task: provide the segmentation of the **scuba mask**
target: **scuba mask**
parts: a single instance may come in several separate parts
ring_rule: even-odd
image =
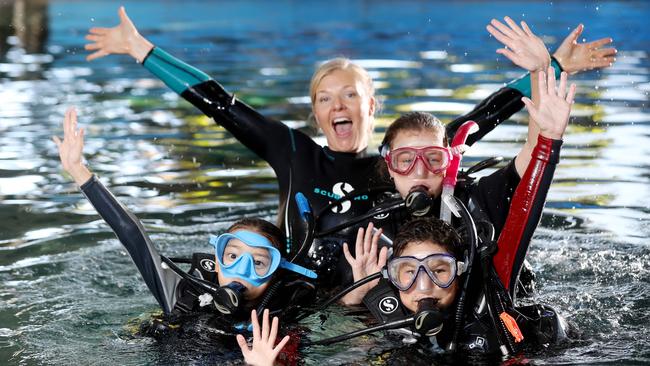
[[[216,249],[216,258],[219,264],[221,274],[226,277],[241,279],[256,287],[268,282],[278,268],[283,268],[300,274],[310,278],[316,278],[317,274],[308,269],[285,260],[280,253],[267,238],[255,232],[247,230],[240,230],[233,233],[225,233],[218,236],[212,236],[209,241]],[[237,239],[245,245],[237,243],[231,243],[231,239]],[[255,254],[251,254],[250,248],[256,248]]]
[[[410,256],[403,256],[394,258],[389,261],[387,267],[388,276],[392,283],[396,287],[401,291],[407,291],[417,281],[419,286],[427,278],[420,278],[420,273],[424,272],[434,284],[442,288],[448,288],[456,277],[465,271],[465,263],[457,261],[455,257],[448,254],[436,253],[428,256],[422,259]]]

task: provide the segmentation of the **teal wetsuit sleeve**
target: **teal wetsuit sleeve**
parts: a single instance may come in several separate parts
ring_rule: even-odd
[[[523,76],[508,83],[507,86],[508,87],[515,89],[521,92],[525,97],[531,98],[532,96],[530,76],[530,72],[523,75]],[[556,79],[559,79],[561,72],[563,71],[560,65],[553,56],[551,59],[551,65],[554,69]]]
[[[181,94],[189,88],[197,84],[210,80],[209,76],[203,72],[184,62],[174,57],[158,47],[154,47],[144,61],[143,66],[161,80],[175,92]]]
[[[143,65],[173,90],[204,113],[226,129],[238,140],[257,155],[269,163],[280,177],[284,173],[282,169],[286,166],[288,157],[294,147],[294,131],[282,123],[265,117],[246,104],[238,100],[218,83],[205,73],[186,63],[177,59],[156,46],[145,59]]]

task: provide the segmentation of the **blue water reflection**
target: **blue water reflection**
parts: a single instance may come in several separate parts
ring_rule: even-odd
[[[340,55],[357,59],[371,71],[384,105],[374,143],[380,142],[384,127],[399,113],[409,110],[429,110],[445,121],[463,113],[521,72],[493,52],[498,46],[484,28],[491,18],[507,15],[527,20],[553,49],[576,24],[583,22],[588,40],[612,36],[620,52],[614,68],[576,76],[579,94],[545,213],[531,248],[531,261],[541,280],[537,300],[556,305],[585,335],[571,347],[530,356],[535,363],[642,363],[650,361],[647,343],[649,296],[650,179],[649,36],[646,30],[650,4],[642,1],[612,2],[493,2],[361,1],[263,1],[225,2],[197,1],[128,1],[123,3],[143,34],[171,53],[207,72],[264,114],[308,131],[308,80],[317,62]],[[49,35],[42,53],[26,53],[16,36],[8,38],[6,54],[0,58],[0,341],[0,360],[16,364],[138,364],[167,363],[173,355],[180,362],[214,363],[237,355],[223,355],[203,344],[195,355],[132,335],[132,327],[157,308],[125,251],[61,170],[51,135],[58,134],[65,107],[76,104],[88,136],[85,148],[87,161],[119,198],[142,219],[162,252],[172,255],[211,250],[206,238],[241,216],[254,215],[273,219],[277,212],[277,187],[273,173],[263,162],[128,57],[112,57],[86,63],[83,36],[89,26],[109,26],[117,23],[117,1],[50,1],[47,6]],[[337,347],[308,349],[303,356],[307,364],[369,363],[393,345],[377,336]],[[467,165],[493,155],[515,156],[526,133],[526,114],[516,114],[468,152]],[[306,319],[318,338],[363,326],[363,322],[336,309],[321,329],[319,319]]]

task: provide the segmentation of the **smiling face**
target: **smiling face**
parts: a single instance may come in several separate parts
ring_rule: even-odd
[[[389,169],[389,173],[394,182],[396,189],[404,199],[415,187],[421,186],[425,188],[430,197],[435,197],[439,196],[442,190],[442,183],[444,176],[444,172],[436,174],[427,169],[422,161],[418,159],[413,168],[408,174],[404,175],[396,173]],[[420,130],[400,130],[393,139],[390,147],[391,151],[404,147],[409,147],[420,148],[430,146],[437,146],[444,147],[444,136],[436,130],[426,129]]]
[[[312,106],[316,120],[326,137],[329,148],[334,151],[345,152],[359,152],[367,148],[374,125],[375,100],[357,72],[352,69],[336,69],[322,78],[315,88],[313,96]]]
[[[222,260],[224,265],[228,266],[234,262],[245,253],[249,253],[252,257],[256,274],[261,276],[267,274],[271,264],[271,257],[267,249],[249,246],[238,239],[234,238],[229,240],[225,248]],[[247,288],[243,295],[246,300],[256,300],[263,294],[269,285],[270,280],[259,286],[256,286],[242,279],[238,278],[225,277],[222,273],[221,264],[217,258],[217,271],[218,283],[222,286],[226,285],[232,282],[239,282]],[[236,233],[239,230],[236,230],[232,233]]]
[[[407,291],[399,291],[401,301],[406,308],[413,312],[417,312],[418,302],[425,298],[433,298],[439,310],[445,310],[454,303],[458,290],[458,283],[457,278],[446,288],[442,288],[436,285],[428,276],[425,272],[420,271],[413,285]],[[402,256],[410,256],[422,259],[432,254],[452,254],[445,250],[444,246],[428,241],[421,242],[411,242],[407,244],[399,255]]]

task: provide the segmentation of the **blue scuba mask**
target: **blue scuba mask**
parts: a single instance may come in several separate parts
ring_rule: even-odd
[[[318,276],[313,271],[288,261],[281,257],[280,251],[265,237],[255,232],[244,230],[240,230],[233,233],[225,233],[218,236],[210,236],[210,243],[215,247],[217,260],[220,266],[221,274],[226,277],[241,279],[257,287],[269,281],[275,271],[279,268],[283,268],[300,274],[310,278],[315,278]],[[254,258],[252,254],[244,248],[229,249],[227,254],[226,249],[231,239],[237,239],[249,247],[265,249],[259,253],[265,253],[257,258]],[[224,258],[224,254],[229,255],[228,259]]]

